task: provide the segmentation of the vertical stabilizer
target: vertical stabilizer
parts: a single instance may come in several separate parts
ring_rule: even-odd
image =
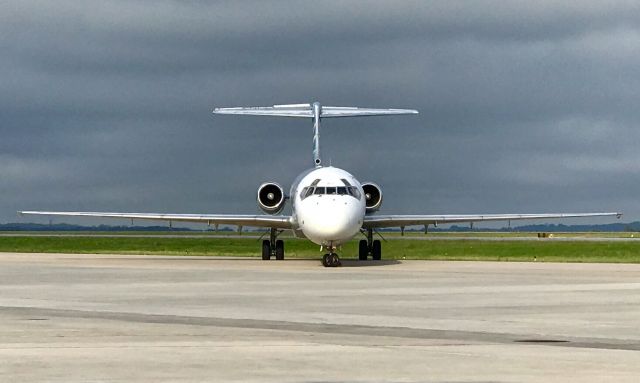
[[[322,107],[319,102],[315,102],[312,104],[313,112],[313,158],[315,167],[321,167],[322,161],[320,155],[319,137],[320,127],[320,118],[322,110]]]

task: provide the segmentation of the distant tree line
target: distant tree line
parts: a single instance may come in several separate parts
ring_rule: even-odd
[[[582,224],[578,225],[552,224],[537,224],[517,226],[516,227],[488,228],[479,227],[475,225],[471,228],[470,226],[463,226],[453,225],[449,227],[440,227],[436,228],[432,226],[429,227],[429,232],[475,232],[479,231],[484,232],[640,232],[640,221],[628,223],[595,224],[589,225]],[[405,228],[405,232],[417,232],[424,231],[424,227],[416,226]],[[384,231],[400,232],[399,228],[393,228]]]
[[[586,225],[544,224],[526,225],[509,228],[485,228],[453,225],[449,227],[429,228],[429,232],[471,232],[475,231],[498,232],[640,232],[640,221],[635,222]],[[0,231],[96,231],[100,232],[137,231],[157,232],[172,231],[213,231],[213,227],[206,227],[202,229],[197,229],[185,227],[170,227],[166,225],[161,226],[157,225],[152,226],[106,225],[87,226],[62,223],[49,224],[31,223],[7,223],[0,225]],[[406,227],[406,232],[419,232],[425,229],[420,226]],[[234,227],[221,227],[217,230],[225,232],[236,231]],[[245,228],[244,231],[264,231],[264,229]],[[384,230],[391,232],[400,231],[397,227]]]

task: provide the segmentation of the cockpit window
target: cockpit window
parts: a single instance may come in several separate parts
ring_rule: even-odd
[[[359,200],[361,199],[361,194],[356,186],[349,186],[348,188],[349,194]]]
[[[301,192],[300,195],[300,199],[303,200],[313,194],[314,188],[312,187],[304,187]]]
[[[353,197],[359,200],[361,199],[361,194],[356,186],[342,186],[334,187],[336,186],[320,187],[315,186],[311,185],[313,186],[304,187],[300,194],[300,199],[303,200],[312,195],[348,195]]]
[[[304,198],[308,197],[313,194],[314,188],[312,187],[308,187],[305,193]]]

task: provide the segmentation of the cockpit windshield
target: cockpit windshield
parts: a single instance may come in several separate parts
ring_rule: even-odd
[[[356,186],[331,186],[325,187],[311,186],[303,188],[300,194],[300,199],[303,200],[312,195],[338,195],[351,196],[359,200],[361,199],[361,194]]]
[[[301,194],[301,199],[306,199],[304,198],[308,197],[313,194],[314,190],[314,188],[312,187],[307,187],[305,188],[304,188]]]

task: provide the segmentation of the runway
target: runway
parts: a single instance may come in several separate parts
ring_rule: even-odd
[[[88,381],[155,382],[184,381],[355,382],[512,382],[637,382],[640,375],[640,265],[410,261],[371,262],[345,261],[345,268],[324,269],[318,260],[263,261],[246,258],[39,254],[0,253],[0,381],[84,382]]]

